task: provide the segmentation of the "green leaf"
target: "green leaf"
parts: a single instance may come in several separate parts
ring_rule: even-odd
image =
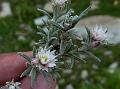
[[[38,8],[38,11],[42,12],[45,16],[46,14],[51,20],[52,18],[49,13],[45,10],[41,8]]]
[[[63,53],[67,53],[71,51],[73,47],[73,45],[72,40],[70,40],[66,42],[63,42],[63,44],[61,39],[61,45],[60,43],[61,48],[60,46],[61,51],[60,49],[61,55]]]
[[[32,59],[28,56],[22,53],[23,52],[18,52],[18,54],[24,58],[27,62],[31,63]]]
[[[33,87],[37,79],[37,72],[35,68],[32,68],[31,73],[30,71],[31,81],[31,87]]]
[[[87,51],[84,51],[86,54],[100,62],[102,61],[92,53]]]
[[[51,36],[56,36],[58,34],[59,30],[55,30],[57,29],[53,30],[49,33],[51,33]]]
[[[61,78],[61,76],[58,72],[54,72],[54,76],[57,78]]]
[[[66,14],[71,8],[71,0],[68,0],[66,4]]]
[[[47,29],[49,27],[48,23],[48,19],[46,22],[44,19],[42,19],[43,23],[46,27]]]
[[[46,36],[47,35],[42,32],[37,32],[37,34],[43,37],[44,37]]]
[[[92,39],[92,35],[89,28],[85,26],[88,36],[87,39],[87,43],[90,44]]]
[[[48,77],[48,72],[44,71],[42,71],[43,76],[47,79]]]
[[[72,69],[74,65],[75,61],[75,58],[74,57],[70,55],[70,56],[65,58],[67,59],[65,62],[66,68],[68,69]],[[67,61],[68,60],[70,61]]]
[[[57,23],[53,21],[51,21],[51,24],[56,27],[60,29],[61,30],[63,30],[65,28],[63,27]]]
[[[81,13],[75,21],[73,21],[73,23],[71,27],[69,28],[73,28],[80,20],[85,14],[86,16],[86,12],[87,14],[91,7],[91,5]]]
[[[31,70],[33,68],[29,66],[21,75],[21,77],[23,77],[29,75],[29,74]]]
[[[64,62],[58,61],[54,63],[58,64],[64,64]]]
[[[53,9],[53,20],[55,20],[56,21],[59,16],[60,13],[59,10],[58,6],[54,6]]]
[[[87,14],[90,9],[91,9],[91,5],[83,11],[79,16],[78,22],[85,14],[86,16],[86,12]]]
[[[75,59],[80,60],[84,62],[85,63],[87,62],[82,58],[81,58],[78,56],[73,54],[69,54]]]
[[[73,45],[72,40],[69,40],[66,44],[66,45],[65,49],[66,47],[65,51],[66,53],[70,52],[73,47]]]
[[[33,52],[32,50],[33,54],[33,58],[37,57],[36,56],[36,52],[37,50],[36,46],[33,46]]]
[[[73,68],[75,61],[75,60],[71,58],[71,63],[70,68]]]
[[[52,37],[50,38],[48,43],[51,43],[53,40],[57,40],[59,38],[55,37]]]
[[[48,84],[50,81],[49,80],[49,76],[48,72],[44,71],[42,71],[42,73],[44,77]]]
[[[63,44],[63,40],[61,40],[60,45],[60,54],[63,54],[64,53]]]

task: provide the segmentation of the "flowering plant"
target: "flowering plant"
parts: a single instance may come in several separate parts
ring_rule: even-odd
[[[22,84],[18,82],[14,82],[14,80],[10,81],[12,82],[6,82],[6,86],[1,87],[0,89],[22,89],[18,86]]]
[[[51,74],[56,77],[60,77],[59,76],[58,70],[59,71],[64,67],[72,68],[75,63],[75,61],[81,61],[86,62],[83,56],[89,56],[99,61],[101,60],[93,54],[91,53],[91,49],[100,45],[107,42],[107,34],[106,36],[107,29],[102,27],[103,26],[97,26],[92,30],[90,30],[87,26],[86,28],[87,34],[84,36],[78,36],[74,33],[73,29],[75,26],[88,11],[90,10],[91,6],[91,5],[81,13],[79,14],[81,15],[75,15],[74,11],[71,8],[71,0],[51,0],[53,8],[53,15],[51,16],[46,10],[39,8],[38,10],[49,17],[48,21],[44,21],[43,19],[44,25],[45,26],[38,26],[39,31],[38,34],[39,36],[40,34],[40,40],[37,42],[35,44],[33,48],[33,53],[32,57],[30,57],[22,53],[18,53],[27,60],[27,69],[22,73],[21,77],[26,76],[28,76],[27,75],[31,77],[31,82],[32,86],[33,86],[37,78],[38,73],[42,73],[46,79],[49,74]],[[69,59],[69,64],[68,62]]]

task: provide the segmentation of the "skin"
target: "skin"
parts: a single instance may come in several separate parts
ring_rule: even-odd
[[[23,59],[25,58],[23,58],[16,53],[7,53],[3,54],[0,54],[0,86],[6,85],[4,84],[8,81],[11,81],[13,79],[16,81],[17,80],[21,82],[21,86],[20,86],[22,89],[55,89],[56,83],[55,79],[54,81],[53,78],[49,77],[50,79],[50,83],[48,88],[48,84],[44,78],[43,75],[39,74],[38,79],[37,77],[37,82],[36,82],[34,87],[32,88],[31,88],[30,79],[29,77],[26,77],[22,79],[20,77],[21,73],[26,69],[26,61]],[[30,56],[33,54],[30,52],[25,52],[26,55]]]
[[[31,84],[30,77],[27,77],[22,80],[21,81],[21,86],[19,86],[23,89],[55,89],[56,85],[56,82],[53,78],[49,77],[49,81],[51,82],[49,82],[45,80],[43,75],[41,73],[40,76],[39,74],[36,82],[34,86],[32,87],[34,88],[31,88]]]

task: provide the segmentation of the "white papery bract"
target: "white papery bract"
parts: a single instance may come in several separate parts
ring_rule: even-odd
[[[107,31],[107,28],[105,28],[101,26],[96,25],[96,26],[92,31],[92,37],[94,41],[98,41],[102,42],[106,40],[107,40],[107,33],[106,35]]]
[[[96,25],[96,27],[93,27],[95,28],[91,31],[92,37],[92,43],[93,47],[96,47],[100,45],[100,44],[107,43],[107,28],[103,27],[100,25],[101,26]]]
[[[55,53],[55,51],[51,51],[46,49],[47,48],[39,48],[35,59],[34,58],[32,62],[35,64],[37,64],[37,67],[40,67],[38,68],[44,70],[48,71],[48,68],[51,68],[56,66],[55,61],[57,61]]]
[[[13,79],[11,82],[6,82],[6,88],[9,89],[22,89],[18,86],[22,83],[16,82],[15,83]]]
[[[55,3],[59,5],[64,5],[66,1],[67,2],[69,0],[55,0]]]

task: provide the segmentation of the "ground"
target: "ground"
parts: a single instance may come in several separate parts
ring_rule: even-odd
[[[101,63],[96,62],[96,61],[89,58],[87,58],[91,61],[88,61],[87,65],[82,62],[73,68],[72,74],[70,73],[64,73],[63,72],[62,77],[59,82],[60,88],[61,89],[65,89],[65,87],[69,84],[73,86],[74,88],[75,89],[120,89],[120,84],[119,86],[120,80],[120,73],[119,68],[120,70],[119,63],[120,53],[118,49],[120,49],[120,47],[119,45],[113,46],[109,45],[111,46],[102,47],[98,49],[93,50],[94,53],[103,60],[102,61]],[[12,7],[13,15],[13,16],[8,17],[4,18],[0,18],[0,53],[8,52],[27,51],[31,50],[32,48],[32,44],[33,44],[36,39],[37,41],[38,36],[36,35],[35,34],[37,30],[35,25],[33,23],[33,19],[42,15],[41,13],[36,10],[37,6],[39,6],[42,2],[44,5],[44,0],[9,0],[9,1]],[[120,7],[120,3],[119,1],[117,6],[113,5],[113,2],[116,0],[99,0],[101,1],[99,9],[92,11],[91,10],[89,14],[88,12],[88,16],[95,15],[111,15],[116,17],[120,17],[120,11],[119,13]],[[83,10],[89,5],[90,0],[72,0],[72,5],[75,10],[76,13],[78,14]],[[115,70],[113,73],[109,72],[109,66],[114,63],[118,63],[118,66],[113,70]],[[87,79],[83,79],[81,78],[81,74],[82,70],[87,70],[88,72],[88,74]],[[94,69],[92,64],[97,65],[98,69]],[[1,0],[0,2],[4,1],[6,0]],[[31,30],[32,28],[32,32]],[[22,33],[22,37],[21,35]]]

